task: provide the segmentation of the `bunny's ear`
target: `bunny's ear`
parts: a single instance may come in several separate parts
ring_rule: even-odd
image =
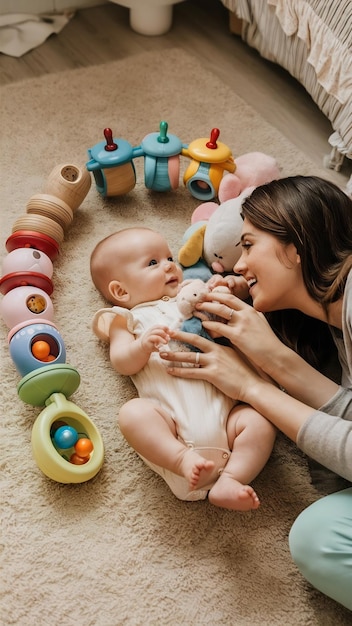
[[[216,202],[205,202],[198,206],[193,212],[191,219],[191,223],[194,224],[200,221],[204,221],[209,219],[210,217],[219,206]]]
[[[185,267],[189,267],[195,264],[202,258],[204,237],[206,229],[206,223],[193,233],[181,248],[178,254],[178,259],[179,263]]]
[[[220,183],[218,194],[219,199],[220,203],[222,203],[230,199],[236,198],[240,195],[241,189],[241,182],[238,176],[234,174],[229,173],[224,175]]]

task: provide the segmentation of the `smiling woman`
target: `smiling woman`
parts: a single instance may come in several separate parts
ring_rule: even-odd
[[[338,295],[342,296],[342,283],[338,276],[343,270],[340,265],[340,260],[345,258],[348,267],[350,257],[349,224],[345,226],[338,207],[334,209],[336,191],[344,204],[350,204],[345,195],[328,183],[317,178],[293,177],[281,182],[279,186],[272,184],[268,195],[264,188],[252,195],[249,201],[244,203],[243,210],[244,223],[243,236],[247,230],[245,226],[249,221],[257,244],[246,254],[245,242],[242,256],[235,270],[246,278],[254,271],[256,282],[260,278],[259,288],[253,286],[250,290],[254,308],[267,314],[271,326],[285,343],[294,349],[316,367],[325,362],[331,353],[332,337],[327,325],[338,327],[341,322],[341,313],[338,305],[333,303]],[[334,277],[337,281],[337,295],[329,295],[334,288]],[[309,196],[316,202],[302,202],[302,197]],[[329,298],[333,299],[328,312],[327,305]],[[276,255],[282,260],[281,266],[276,261]],[[334,313],[337,309],[337,320],[334,320]]]
[[[281,179],[255,189],[242,205],[243,219],[242,254],[234,269],[248,281],[253,307],[232,295],[212,292],[198,309],[229,320],[228,308],[233,310],[229,323],[218,321],[204,321],[203,326],[209,331],[228,339],[239,352],[195,336],[188,336],[188,341],[202,351],[199,369],[169,367],[170,375],[207,380],[231,397],[251,405],[294,441],[306,454],[348,480],[352,481],[352,315],[352,201],[338,187],[318,177],[295,176]],[[306,578],[319,589],[352,610],[350,583],[352,572],[352,488],[327,497],[307,509],[296,522],[290,540],[291,553]],[[325,324],[337,348],[341,369],[340,379],[337,383],[321,373],[322,363],[316,369],[297,353],[306,320],[311,324],[314,318],[314,323]],[[263,313],[273,316],[277,310],[281,320],[280,332],[272,329]],[[295,327],[290,324],[292,309],[304,321]],[[168,356],[168,360],[183,361],[182,354],[178,352]],[[183,335],[177,332],[173,337],[182,341]],[[319,532],[317,536],[317,517],[319,517]]]
[[[277,309],[292,308],[296,305],[301,285],[301,277],[300,258],[293,243],[287,244],[281,244],[274,235],[262,231],[251,224],[248,219],[244,217],[243,233],[241,238],[242,254],[235,266],[236,273],[241,274],[247,281],[254,308],[262,312],[273,311]],[[280,258],[281,264],[277,263]]]

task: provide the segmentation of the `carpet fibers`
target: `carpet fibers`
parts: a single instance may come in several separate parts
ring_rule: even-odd
[[[103,200],[93,185],[65,234],[58,259],[54,263],[54,320],[65,342],[68,363],[79,370],[81,383],[70,399],[88,414],[99,430],[105,443],[105,463],[93,480],[77,485],[65,485],[46,478],[33,460],[30,441],[32,426],[42,409],[21,402],[16,387],[21,378],[9,354],[6,325],[1,320],[2,340],[1,382],[2,512],[2,624],[7,625],[66,626],[160,626],[249,625],[336,626],[350,623],[350,613],[307,585],[291,561],[287,540],[289,530],[298,513],[321,495],[311,484],[306,460],[286,438],[280,436],[270,461],[254,483],[263,504],[257,512],[238,513],[216,508],[207,501],[185,503],[177,500],[160,478],[150,471],[124,441],[116,424],[119,407],[136,393],[130,381],[112,372],[106,348],[91,333],[91,318],[103,303],[90,282],[88,257],[96,242],[116,229],[140,223],[163,231],[176,254],[195,207],[199,204],[182,185],[174,192],[160,194],[146,190],[143,179],[143,160],[136,160],[137,186],[128,195]],[[179,136],[184,143],[207,136],[213,126],[221,129],[220,139],[232,148],[234,156],[258,149],[276,157],[284,175],[299,173],[329,175],[318,168],[191,56],[175,48],[161,54],[149,52],[105,65],[59,73],[6,86],[1,91],[1,251],[6,257],[5,243],[16,219],[25,214],[29,197],[40,192],[53,168],[62,162],[85,166],[88,148],[103,140],[103,129],[111,126],[115,137],[123,137],[136,147],[147,133],[158,131],[160,120],[167,120],[170,132]]]

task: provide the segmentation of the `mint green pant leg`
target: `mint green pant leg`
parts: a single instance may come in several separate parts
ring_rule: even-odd
[[[289,545],[293,559],[303,576],[317,589],[352,611],[352,487],[320,499],[301,513],[292,526],[289,537]]]

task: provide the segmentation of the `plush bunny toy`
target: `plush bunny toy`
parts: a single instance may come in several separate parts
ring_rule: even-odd
[[[232,273],[233,267],[240,255],[240,247],[235,245],[239,242],[242,229],[241,207],[244,200],[253,190],[257,186],[280,177],[279,168],[274,158],[262,153],[249,153],[236,160],[237,168],[235,174],[226,174],[220,183],[219,192],[220,205],[214,202],[206,202],[196,208],[192,216],[192,223],[185,233],[178,257],[179,262],[183,267],[185,279],[194,278],[201,278],[205,281],[209,279],[214,272],[223,274]]]
[[[178,293],[176,297],[176,301],[183,320],[180,329],[185,332],[189,332],[194,333],[213,341],[213,339],[204,328],[202,324],[202,320],[209,319],[209,315],[196,309],[196,305],[204,300],[204,296],[212,291],[224,291],[229,292],[228,288],[224,286],[211,289],[207,283],[200,279],[190,279],[182,282]],[[191,345],[187,344],[192,351],[197,351],[198,349]]]
[[[183,266],[184,279],[199,278],[206,281],[215,273],[224,274],[233,272],[233,268],[239,257],[242,249],[237,245],[240,240],[243,223],[241,216],[241,207],[245,197],[249,195],[254,188],[248,188],[238,197],[222,203],[210,216],[207,222],[202,224],[196,228],[186,230],[186,239],[178,254],[179,263]]]
[[[211,338],[202,325],[202,321],[208,317],[203,313],[195,309],[196,305],[204,300],[204,295],[210,293],[210,289],[208,285],[200,279],[192,279],[183,281],[180,286],[180,289],[176,297],[176,301],[180,312],[184,321],[181,323],[181,331],[194,333],[211,340]],[[194,346],[188,346],[192,349],[195,350]]]

